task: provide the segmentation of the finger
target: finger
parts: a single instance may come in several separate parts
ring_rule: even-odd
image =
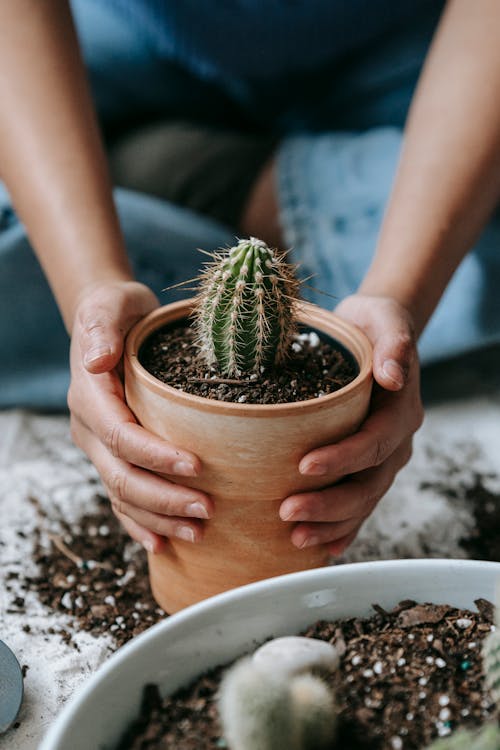
[[[166,516],[152,513],[118,499],[110,495],[113,510],[118,517],[125,517],[135,523],[136,527],[140,527],[162,537],[174,537],[192,543],[200,541],[203,535],[202,523],[194,520],[190,521],[185,518]]]
[[[300,474],[314,476],[321,476],[332,479],[359,472],[384,463],[406,439],[409,433],[413,434],[422,425],[423,411],[419,398],[412,404],[410,409],[406,408],[406,400],[404,393],[396,394],[385,394],[381,391],[380,398],[373,405],[373,410],[357,432],[338,443],[317,449],[304,456],[299,465]]]
[[[121,384],[114,373],[89,376],[92,397],[86,401],[87,408],[84,412],[78,392],[71,388],[68,397],[68,404],[71,412],[89,431],[97,435],[101,442],[111,454],[129,463],[152,471],[184,477],[195,477],[201,470],[201,463],[198,457],[190,452],[177,449],[169,443],[138,425],[133,415],[123,400],[123,392]]]
[[[346,536],[336,540],[329,544],[328,549],[330,553],[334,557],[339,557],[350,545],[354,540],[358,534],[365,519],[352,531],[346,535]]]
[[[406,326],[397,326],[390,332],[381,334],[374,342],[373,351],[373,374],[376,381],[384,388],[391,391],[400,391],[408,381],[412,367],[416,360],[416,347],[412,332]]]
[[[93,373],[107,372],[117,366],[123,351],[124,335],[134,323],[156,306],[156,298],[150,290],[140,284],[130,282],[104,286],[96,289],[87,296],[78,307],[74,329],[74,334],[78,339],[82,360],[86,369]]]
[[[343,300],[335,309],[338,314],[360,326],[367,334],[373,346],[373,372],[376,382],[384,388],[391,391],[401,390],[407,382],[414,366],[418,361],[416,349],[416,339],[412,319],[408,311],[392,298],[374,297],[363,295],[354,295]]]
[[[411,456],[411,437],[398,448],[387,462],[381,466],[364,471],[354,475],[349,479],[319,491],[303,493],[291,496],[284,500],[279,511],[282,520],[293,522],[341,522],[358,517],[364,517],[372,512],[377,503],[390,487],[398,471],[407,463]]]
[[[87,454],[99,473],[110,494],[117,500],[147,511],[155,515],[178,516],[207,519],[213,515],[214,508],[213,501],[204,493],[199,490],[186,487],[129,464],[106,451],[95,436],[88,430],[82,426],[79,431],[77,442]]]
[[[291,536],[292,543],[297,547],[301,549],[312,546],[330,543],[343,538],[352,533],[360,524],[360,518],[335,523],[301,524],[294,529]]]
[[[164,549],[165,541],[164,537],[154,533],[138,524],[127,516],[119,512],[112,506],[113,512],[131,538],[143,546],[147,552],[154,554],[161,552]]]

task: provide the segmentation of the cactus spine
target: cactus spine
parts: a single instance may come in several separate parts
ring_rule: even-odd
[[[261,368],[282,364],[287,355],[289,341],[295,331],[294,306],[298,296],[299,283],[295,275],[293,266],[285,261],[283,256],[270,249],[264,242],[254,238],[240,242],[226,253],[215,254],[202,275],[194,319],[201,353],[209,367],[217,364],[222,374],[228,376],[237,376],[246,372],[261,372]]]

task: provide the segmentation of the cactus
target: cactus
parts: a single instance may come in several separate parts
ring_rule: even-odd
[[[287,672],[263,670],[249,658],[238,661],[228,672],[222,682],[219,697],[219,710],[225,738],[231,750],[276,750],[281,747],[290,750],[326,750],[332,747],[336,726],[334,701],[331,691],[323,680],[311,674],[301,674],[291,677]]]
[[[486,684],[489,688],[498,710],[500,702],[500,584],[497,589],[495,612],[495,629],[483,640],[482,653]]]
[[[500,750],[500,730],[497,724],[490,723],[477,730],[461,729],[456,731],[448,737],[437,740],[428,746],[427,750]]]
[[[440,739],[428,746],[427,750],[500,750],[500,728],[497,722],[489,721],[479,730],[459,729],[447,738]],[[500,701],[500,585],[497,589],[495,612],[495,629],[484,639],[482,647],[482,654],[486,685],[490,690],[493,698],[497,705],[497,715]]]
[[[214,254],[201,276],[197,302],[193,314],[200,352],[209,367],[217,364],[222,374],[226,376],[238,376],[243,373],[254,372],[260,373],[262,368],[281,365],[287,356],[289,343],[295,331],[294,305],[298,297],[299,282],[295,276],[295,268],[284,260],[284,256],[273,251],[263,242],[254,238],[240,242],[226,253]]]

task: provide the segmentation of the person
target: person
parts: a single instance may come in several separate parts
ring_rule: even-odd
[[[130,534],[152,552],[160,551],[170,535],[196,542],[203,536],[203,521],[217,512],[209,496],[183,485],[201,470],[200,458],[154,436],[138,425],[126,404],[119,370],[124,338],[133,323],[156,307],[161,289],[197,274],[197,246],[208,250],[231,244],[239,232],[291,248],[305,275],[315,274],[314,287],[337,298],[336,312],[365,330],[373,345],[375,387],[369,415],[357,434],[301,458],[300,472],[316,476],[323,490],[286,497],[279,511],[297,547],[325,542],[334,556],[345,550],[411,454],[412,437],[422,421],[417,343],[424,363],[499,339],[500,321],[496,284],[500,277],[499,222],[495,212],[500,191],[500,51],[500,7],[495,0],[435,2],[287,2],[283,0],[217,3],[74,0],[71,7],[62,0],[21,0],[0,5],[0,25],[4,32],[0,52],[0,296],[3,351],[1,373],[1,407],[64,408],[67,387],[72,437],[97,468],[116,514]],[[113,192],[92,99],[98,111],[116,181],[135,189]],[[77,32],[90,77],[92,100],[79,50]],[[161,471],[176,476],[177,484],[160,477]],[[151,146],[148,163],[141,144]],[[70,376],[66,364],[70,334]]]

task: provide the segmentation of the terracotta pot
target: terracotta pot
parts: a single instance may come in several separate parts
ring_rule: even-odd
[[[188,394],[166,385],[147,372],[137,359],[141,345],[152,332],[166,324],[187,317],[191,310],[192,300],[185,300],[158,309],[136,324],[127,338],[125,360],[125,382],[127,403],[143,426],[177,446],[194,452],[201,459],[203,466],[200,476],[182,483],[205,490],[215,501],[215,517],[206,523],[203,542],[194,544],[171,538],[164,553],[149,556],[150,579],[153,593],[161,607],[170,613],[222,591],[247,583],[277,575],[322,566],[329,560],[326,546],[319,546],[298,550],[290,541],[291,525],[280,520],[278,511],[281,501],[291,493],[321,487],[318,477],[304,477],[298,471],[299,460],[311,449],[336,441],[355,431],[366,416],[371,392],[371,347],[364,334],[330,312],[303,302],[298,317],[300,322],[321,331],[337,340],[352,353],[359,366],[359,375],[340,391],[316,399],[279,405],[255,405],[220,402]]]

